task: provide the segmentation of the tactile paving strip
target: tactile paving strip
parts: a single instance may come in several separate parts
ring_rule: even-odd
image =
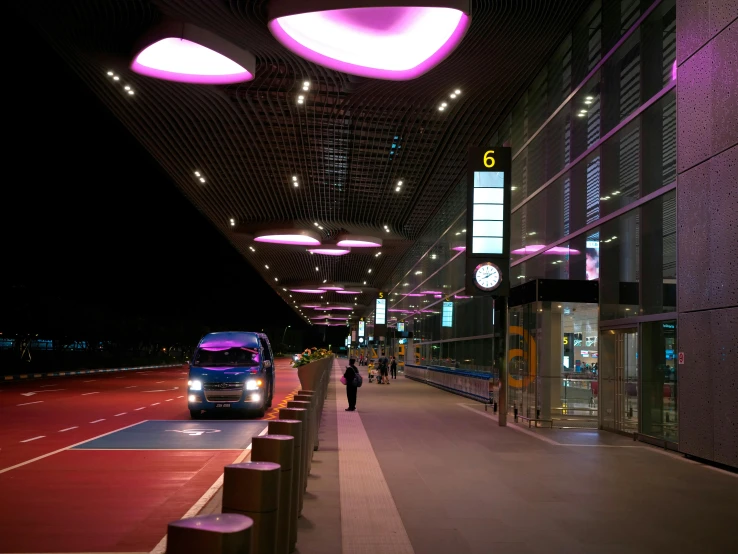
[[[382,471],[358,412],[345,412],[345,393],[339,389],[336,395],[336,404],[338,423],[338,444],[342,547],[343,554],[414,554],[413,548]],[[339,380],[342,373],[338,361],[334,361],[333,378]]]

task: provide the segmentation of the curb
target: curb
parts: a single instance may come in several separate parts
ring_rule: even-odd
[[[66,376],[116,372],[127,371],[132,371],[144,369],[175,367],[179,367],[187,364],[168,364],[164,365],[140,366],[136,367],[86,370],[59,372],[41,373],[33,373],[4,376],[3,381],[10,381],[25,380],[39,378]]]

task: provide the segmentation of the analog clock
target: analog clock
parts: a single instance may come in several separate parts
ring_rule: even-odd
[[[473,275],[475,285],[482,290],[487,291],[491,291],[497,288],[501,282],[501,273],[498,267],[494,264],[490,262],[486,262],[478,265],[475,269]]]

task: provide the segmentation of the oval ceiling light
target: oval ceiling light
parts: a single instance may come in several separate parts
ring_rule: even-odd
[[[350,248],[324,245],[318,248],[309,248],[307,251],[313,254],[327,255],[330,256],[339,256],[344,255],[350,253]]]
[[[281,229],[279,230],[269,230],[256,233],[253,241],[260,242],[278,244],[320,246],[320,235],[310,230],[288,229]]]
[[[469,25],[469,0],[343,0],[339,2],[331,0],[269,0],[269,29],[279,42],[294,53],[314,63],[345,73],[372,78],[392,80],[405,80],[417,78],[436,66],[452,52],[462,39]]]
[[[351,294],[355,295],[360,294],[363,292],[360,290],[347,290],[343,289],[345,290],[337,290],[336,292],[339,294]]]
[[[137,73],[158,79],[197,84],[228,84],[248,81],[254,78],[256,62],[253,55],[217,35],[188,23],[173,22],[169,21],[153,29],[142,41],[144,45],[137,53],[130,68]]]
[[[356,235],[344,234],[339,236],[339,239],[337,243],[338,246],[346,247],[365,248],[382,247],[382,239],[376,237]]]
[[[344,287],[336,284],[330,284],[322,285],[319,288],[325,291],[341,291],[345,288]]]
[[[321,294],[325,292],[325,291],[318,289],[290,289],[290,291],[295,293],[316,294]]]
[[[581,254],[579,250],[569,248],[565,247],[555,246],[544,251],[543,254],[550,255],[574,255]],[[518,255],[527,255],[539,252],[545,248],[545,245],[530,245],[514,250],[510,253]]]

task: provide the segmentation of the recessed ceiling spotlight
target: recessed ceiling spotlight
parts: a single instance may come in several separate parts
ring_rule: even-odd
[[[316,266],[315,269],[317,271],[319,271],[319,267]]]
[[[199,171],[195,171],[194,174],[196,177],[200,177],[201,175]]]
[[[269,269],[269,266],[265,264],[265,268],[268,269]]]
[[[231,226],[235,226],[235,222],[234,218],[231,218],[230,220],[230,224]]]
[[[116,76],[113,77],[113,80],[118,81],[119,81],[120,77],[116,75]]]
[[[298,182],[294,182],[293,185],[295,187],[299,187],[299,183]]]
[[[125,85],[124,88],[124,90],[128,91],[129,90],[132,88],[128,85]]]
[[[363,284],[366,285],[367,283],[367,281],[363,281]]]
[[[399,180],[397,184],[398,186],[402,186],[403,185],[403,181],[401,180]]]
[[[401,190],[401,187],[397,186],[399,187],[396,187],[395,191],[398,192],[402,191]]]
[[[368,273],[372,273],[372,269],[368,269]]]
[[[148,43],[139,51],[131,65],[131,69],[135,72],[149,77],[172,81],[200,84],[228,84],[252,80],[255,74],[256,60],[252,54],[219,36],[204,29],[188,23],[167,21],[152,31],[157,41]]]
[[[444,111],[446,109],[442,106],[441,106],[437,109],[440,111]]]
[[[317,226],[315,227],[319,226],[319,223],[318,222],[314,222],[314,226]]]
[[[113,76],[114,74],[114,72],[110,71],[108,71],[107,74],[109,76]]]
[[[454,94],[459,95],[461,94],[461,90],[460,89],[456,89],[454,92]]]
[[[395,80],[404,80],[417,78],[436,66],[454,50],[463,37],[469,24],[469,2],[458,0],[440,0],[433,2],[434,7],[406,6],[404,0],[383,0],[380,6],[368,7],[364,0],[344,0],[340,3],[320,1],[306,2],[295,2],[291,0],[270,0],[269,5],[268,26],[275,38],[291,51],[312,62],[341,72],[372,78]]]
[[[321,226],[317,227],[321,230],[325,229]]]
[[[205,183],[206,181],[204,177],[200,177],[200,179],[199,179],[201,183]]]
[[[440,105],[445,108],[447,105],[447,104],[448,103],[444,102]]]
[[[129,90],[126,92],[130,95],[133,95],[134,93],[134,91],[133,90]]]
[[[249,246],[249,249],[253,252],[255,252],[255,249],[253,247]]]
[[[303,95],[299,95],[301,96],[298,96],[298,101],[302,101],[304,100],[304,96]]]
[[[458,96],[454,93],[452,93],[451,95],[450,93],[450,98],[454,99]]]
[[[276,281],[278,281],[278,278],[276,277],[273,279]]]

